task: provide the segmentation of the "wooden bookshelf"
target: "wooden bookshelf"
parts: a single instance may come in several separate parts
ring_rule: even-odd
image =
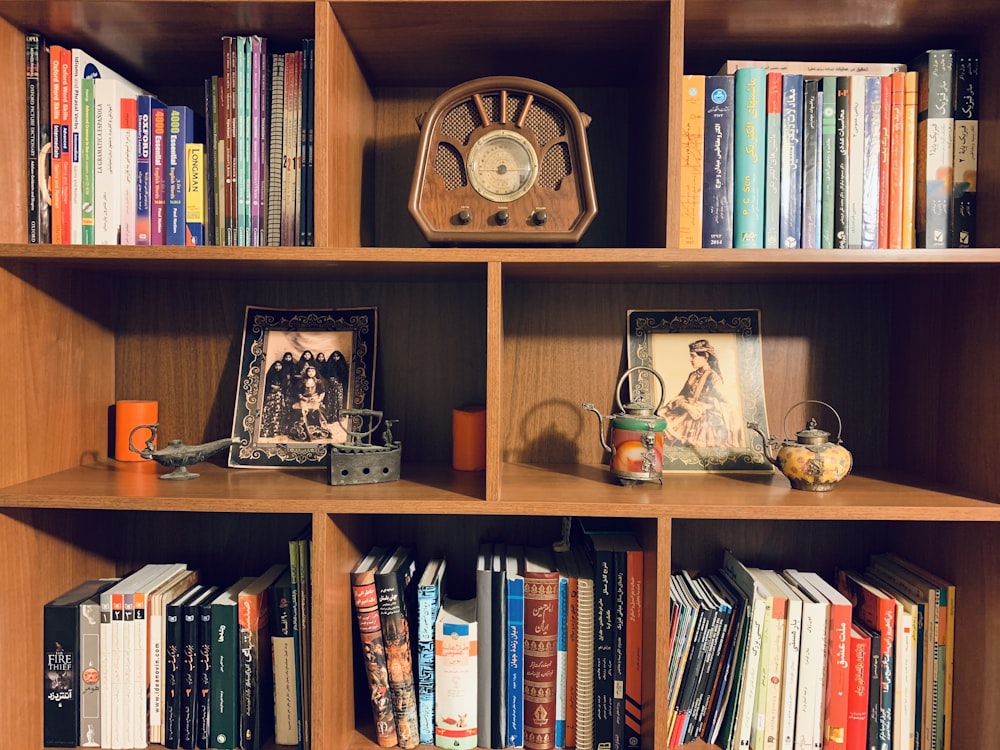
[[[1000,79],[1000,45],[992,35],[1000,10],[991,0],[879,3],[686,0],[248,0],[4,0],[0,9],[0,177],[11,202],[0,231],[0,457],[0,663],[19,678],[0,688],[0,713],[19,748],[41,749],[41,605],[84,578],[126,572],[145,562],[181,559],[221,577],[261,570],[284,555],[289,537],[310,523],[314,537],[313,747],[317,750],[375,750],[363,679],[345,680],[345,664],[359,670],[347,571],[373,542],[414,542],[421,562],[441,552],[468,571],[481,536],[538,544],[553,540],[565,514],[623,519],[647,552],[645,630],[649,644],[661,643],[669,627],[669,571],[718,567],[726,546],[757,566],[812,568],[828,576],[836,566],[860,566],[872,552],[895,550],[958,585],[952,748],[990,747],[1000,728],[991,700],[1000,687],[1000,577],[1000,465],[994,448],[1000,429],[1000,212],[990,210],[1000,195],[1000,99],[985,95],[981,119],[979,249],[934,251],[679,251],[679,85],[683,72],[712,73],[728,58],[906,60],[925,48],[964,44],[980,49],[984,81]],[[266,33],[272,50],[316,38],[315,248],[80,247],[26,244],[23,41],[28,30],[89,51],[163,97],[197,105],[204,77],[221,72],[221,34]],[[816,495],[790,490],[780,477],[666,475],[662,487],[621,488],[609,480],[594,421],[579,405],[590,400],[607,414],[624,364],[627,309],[760,309],[767,413],[773,433],[792,404],[817,397],[837,407],[857,469],[836,491]],[[161,435],[195,443],[231,434],[244,308],[247,304],[283,307],[378,306],[380,318],[375,394],[405,444],[401,482],[365,487],[330,488],[319,470],[230,470],[217,459],[192,483],[160,482],[146,469],[108,459],[108,410],[116,399],[151,398],[160,401]],[[530,76],[566,91],[593,120],[588,132],[600,212],[578,248],[428,248],[406,208],[419,133],[414,120],[448,87],[479,75]],[[451,408],[471,401],[488,405],[487,470],[470,476],[450,469]],[[653,649],[644,681],[643,750],[665,747],[667,654]]]

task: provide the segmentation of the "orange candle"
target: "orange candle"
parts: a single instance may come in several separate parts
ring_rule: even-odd
[[[462,471],[478,471],[486,468],[486,406],[474,405],[469,405],[453,409],[453,468]]]
[[[146,429],[136,430],[133,437],[132,430],[141,425],[155,425],[158,421],[158,402],[151,400],[120,400],[115,402],[115,459],[119,461],[136,462],[145,460],[140,455],[129,448],[130,435],[133,444],[137,450],[142,450],[151,435],[150,431]]]

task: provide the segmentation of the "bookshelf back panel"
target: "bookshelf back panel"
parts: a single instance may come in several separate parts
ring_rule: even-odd
[[[287,308],[378,307],[378,349],[375,365],[375,400],[389,418],[401,420],[394,431],[404,442],[409,460],[451,460],[451,409],[462,404],[485,402],[485,292],[483,284],[435,282],[405,284],[365,281],[356,283],[336,281],[302,282],[181,278],[142,278],[124,278],[118,288],[120,308],[116,352],[117,398],[153,398],[160,402],[161,438],[179,437],[189,444],[230,436],[239,377],[240,357],[246,305]]]
[[[769,431],[782,437],[782,419],[791,407],[803,399],[820,399],[834,406],[844,422],[844,440],[860,466],[885,467],[888,373],[887,345],[890,332],[885,284],[879,282],[842,284],[679,285],[629,284],[537,284],[508,282],[505,288],[503,401],[505,405],[504,461],[546,463],[597,463],[604,458],[593,416],[581,410],[581,401],[591,401],[605,414],[616,411],[614,387],[627,366],[626,325],[628,310],[701,310],[760,309],[764,388]],[[801,428],[794,412],[789,415],[788,435]],[[670,395],[681,387],[680,383],[666,383]],[[835,432],[832,414],[826,429]]]

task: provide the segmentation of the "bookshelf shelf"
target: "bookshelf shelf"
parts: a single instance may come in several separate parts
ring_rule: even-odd
[[[1000,728],[991,700],[1000,688],[1000,655],[992,637],[1000,625],[1000,490],[1000,465],[993,447],[1000,429],[1000,307],[1000,212],[990,209],[1000,193],[1000,98],[985,97],[981,120],[979,250],[681,250],[678,200],[681,75],[714,72],[726,58],[904,60],[929,47],[966,44],[981,50],[983,80],[1000,80],[1000,48],[994,38],[1000,7],[991,0],[880,3],[692,0],[98,0],[8,0],[0,3],[0,175],[10,206],[0,230],[0,457],[0,599],[0,663],[39,686],[42,604],[84,578],[121,574],[147,562],[183,558],[221,577],[280,560],[289,538],[310,523],[315,557],[312,747],[316,750],[376,750],[363,681],[344,677],[360,671],[346,573],[374,542],[412,542],[421,562],[441,550],[467,571],[483,536],[543,545],[558,536],[563,515],[582,515],[623,524],[637,535],[646,553],[646,633],[657,643],[669,629],[669,571],[718,567],[724,548],[760,566],[808,567],[828,576],[837,566],[861,565],[871,552],[896,551],[954,581],[959,588],[952,747],[990,747]],[[29,245],[26,239],[24,36],[29,31],[87,50],[162,96],[198,106],[205,76],[220,73],[222,34],[263,33],[279,47],[316,39],[315,247],[234,248]],[[761,310],[763,370],[771,433],[791,404],[817,397],[837,407],[857,469],[832,493],[793,492],[778,475],[666,475],[663,486],[623,488],[611,482],[585,399],[607,413],[626,358],[625,323],[628,309],[748,309]],[[119,465],[108,459],[108,408],[116,399],[151,398],[160,401],[160,434],[196,443],[231,434],[245,307],[379,307],[379,347],[374,389],[379,405],[399,423],[405,454],[399,483],[341,488],[327,486],[323,470],[234,470],[213,459],[193,483],[160,482],[148,466]],[[419,134],[415,120],[447,88],[471,77],[502,74],[532,77],[566,91],[593,119],[588,131],[600,212],[578,247],[428,247],[406,210]],[[485,402],[489,415],[486,472],[451,471],[451,409]],[[0,690],[0,711],[19,747],[42,750],[41,693],[14,682]],[[642,690],[650,705],[640,750],[666,747],[666,655],[650,656]]]

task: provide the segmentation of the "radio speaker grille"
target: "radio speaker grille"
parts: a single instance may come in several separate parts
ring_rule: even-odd
[[[572,170],[568,147],[564,141],[553,145],[546,153],[539,168],[538,183],[541,187],[557,191],[560,187],[562,180],[571,174]]]
[[[461,155],[450,143],[439,142],[434,163],[434,170],[442,179],[447,190],[452,190],[463,187],[467,184],[467,178]]]

